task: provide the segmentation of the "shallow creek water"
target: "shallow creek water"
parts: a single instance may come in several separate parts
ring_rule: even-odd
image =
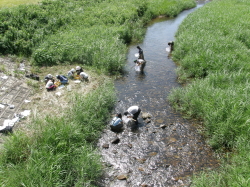
[[[107,127],[99,140],[98,145],[100,149],[103,161],[106,166],[105,173],[100,186],[116,187],[153,186],[188,186],[192,183],[190,177],[194,172],[198,172],[208,168],[213,169],[219,166],[218,160],[214,157],[211,149],[206,143],[202,135],[200,134],[194,121],[183,119],[180,113],[174,111],[168,102],[167,97],[171,89],[182,86],[177,83],[176,66],[174,62],[169,58],[166,49],[168,41],[174,41],[174,37],[179,25],[186,16],[198,8],[204,5],[204,3],[198,3],[196,8],[184,11],[175,18],[171,19],[167,18],[160,18],[153,20],[148,27],[144,41],[139,46],[143,49],[145,59],[147,63],[143,73],[135,72],[134,65],[135,55],[138,51],[135,45],[130,46],[129,52],[127,56],[127,63],[126,67],[127,73],[124,77],[115,81],[115,86],[118,93],[118,100],[115,111],[123,113],[129,107],[133,105],[139,105],[143,112],[148,112],[152,118],[148,121],[143,120],[140,114],[138,127],[135,129],[125,126],[123,131],[119,133],[114,133]],[[117,142],[111,142],[117,138]],[[165,124],[165,128],[160,127]]]

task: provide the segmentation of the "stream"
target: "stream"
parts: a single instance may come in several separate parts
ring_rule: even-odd
[[[143,113],[149,113],[151,118],[147,120],[142,119],[142,114],[138,117],[139,123],[136,129],[132,129],[125,125],[123,131],[119,133],[112,132],[108,126],[103,132],[98,144],[101,154],[103,163],[106,165],[104,176],[99,185],[107,187],[131,187],[148,186],[152,187],[181,186],[190,186],[192,174],[207,169],[213,169],[218,167],[219,163],[210,147],[206,144],[205,139],[199,132],[197,123],[193,120],[184,119],[181,114],[173,110],[167,99],[169,92],[173,89],[181,86],[177,81],[176,68],[176,64],[169,58],[166,50],[169,41],[174,41],[176,32],[178,27],[188,14],[203,6],[206,2],[199,2],[195,8],[184,11],[174,18],[158,18],[154,20],[148,25],[146,34],[142,43],[138,44],[143,50],[145,59],[147,63],[143,73],[136,72],[134,68],[135,53],[138,53],[137,45],[131,45],[127,55],[126,74],[121,78],[115,81],[115,87],[118,93],[118,101],[114,112],[124,113],[128,107],[134,105],[138,105],[141,109]]]

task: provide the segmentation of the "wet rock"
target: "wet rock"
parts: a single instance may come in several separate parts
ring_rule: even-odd
[[[178,141],[174,138],[170,138],[169,142],[170,141],[172,143]]]
[[[170,164],[166,164],[165,166],[166,168],[170,167]]]
[[[132,146],[133,148],[132,144],[128,144],[128,146],[131,150]]]
[[[111,151],[115,154],[119,153],[115,150]]]
[[[141,167],[139,167],[138,169],[139,171],[143,171],[145,170]]]
[[[155,121],[158,123],[163,123],[164,120],[163,119],[159,119]]]
[[[162,124],[161,126],[160,124],[160,128],[164,129],[168,126],[166,124]]]
[[[110,163],[108,163],[104,164],[108,167],[112,167],[114,165]]]
[[[150,151],[149,156],[153,156],[157,155],[157,152],[151,152]]]
[[[152,121],[150,119],[146,119],[145,122],[146,123],[150,123]]]
[[[146,160],[145,158],[140,158],[142,159],[136,159],[139,163],[143,164]]]
[[[145,112],[143,113],[142,114],[142,118],[144,119],[151,118],[151,115],[149,113]]]
[[[113,144],[118,144],[120,141],[121,140],[117,137],[110,142]]]
[[[109,147],[109,144],[103,144],[102,147],[106,149],[110,148]]]
[[[146,184],[142,184],[141,187],[148,187],[150,186]]]
[[[127,174],[121,174],[117,176],[117,179],[120,180],[126,180],[128,178]]]

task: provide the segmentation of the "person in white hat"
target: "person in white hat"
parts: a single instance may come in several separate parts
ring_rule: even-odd
[[[45,83],[45,84],[49,81],[47,80],[52,80],[50,81],[54,82],[54,78],[51,74],[47,74],[49,75],[46,75],[44,79]]]
[[[76,71],[77,75],[80,75],[81,72],[83,72],[83,70],[80,66],[76,66]]]

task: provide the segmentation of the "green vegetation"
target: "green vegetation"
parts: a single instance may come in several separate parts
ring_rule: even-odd
[[[85,65],[90,65],[100,70],[114,74],[121,71],[125,61],[127,49],[126,44],[141,40],[145,32],[144,25],[150,20],[160,14],[171,16],[177,15],[182,9],[186,9],[195,6],[194,0],[185,0],[179,1],[173,0],[163,1],[161,0],[152,2],[148,0],[133,0],[123,1],[111,0],[107,1],[103,0],[85,0],[81,1],[73,0],[50,1],[46,0],[37,5],[26,5],[15,7],[11,9],[4,9],[0,10],[0,50],[3,55],[10,54],[21,55],[27,57],[32,57],[33,65],[53,65],[63,63],[79,63]]]
[[[21,58],[29,58],[33,65],[32,70],[41,71],[41,66],[46,66],[78,64],[100,73],[116,74],[121,72],[126,59],[127,44],[141,40],[145,33],[145,25],[153,18],[159,15],[175,16],[182,10],[195,6],[195,2],[191,0],[118,0],[46,0],[36,5],[24,5],[16,7],[0,9],[0,47],[1,55],[15,55]],[[106,125],[114,104],[115,97],[113,84],[109,81],[101,82],[102,86],[87,94],[72,93],[72,97],[68,107],[62,111],[55,108],[51,115],[42,118],[40,114],[35,115],[29,124],[29,128],[12,134],[4,145],[0,158],[0,185],[13,187],[20,186],[98,186],[95,182],[102,173],[102,167],[96,147],[96,143],[101,131]],[[61,114],[53,117],[54,112]]]
[[[193,181],[193,186],[249,186],[250,160],[249,147],[250,114],[249,85],[250,79],[249,75],[250,67],[249,63],[250,59],[250,34],[249,29],[250,19],[248,15],[250,6],[250,2],[246,0],[225,0],[223,1],[213,1],[188,16],[181,25],[178,30],[175,48],[173,55],[174,60],[179,64],[178,73],[181,82],[190,82],[183,88],[173,90],[171,94],[168,98],[177,109],[181,111],[188,117],[194,117],[203,120],[205,129],[204,132],[209,138],[211,146],[215,149],[221,150],[225,149],[229,151],[228,155],[225,159],[225,163],[220,171],[203,174],[200,178],[198,177]]]
[[[95,147],[96,141],[106,124],[107,117],[114,104],[115,97],[112,83],[106,82],[100,87],[86,96],[82,95],[73,95],[70,103],[74,103],[72,108],[68,108],[66,113],[61,117],[48,116],[44,119],[37,116],[33,119],[32,136],[26,132],[17,132],[13,134],[5,144],[5,151],[1,156],[1,171],[0,182],[1,186],[89,186],[101,173],[102,166],[99,161],[99,157]]]

